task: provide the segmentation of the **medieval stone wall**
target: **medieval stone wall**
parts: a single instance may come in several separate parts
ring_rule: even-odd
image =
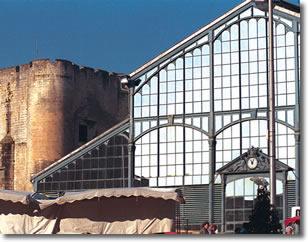
[[[11,68],[0,69],[0,188],[5,188],[4,161],[4,153],[1,145],[8,141],[13,142],[13,153],[12,157],[14,178],[10,188],[17,190],[33,190],[29,179],[32,175],[43,169],[81,145],[86,141],[80,141],[80,124],[87,128],[86,137],[88,141],[128,116],[128,100],[127,91],[121,89],[119,79],[116,74],[85,67],[81,67],[65,60],[35,60],[30,63]]]

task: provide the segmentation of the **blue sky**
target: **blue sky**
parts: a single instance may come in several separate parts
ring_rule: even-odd
[[[0,68],[27,63],[34,59],[43,58],[57,59],[57,58],[70,60],[77,64],[111,71],[129,73],[153,58],[173,45],[243,1],[244,0],[86,0],[0,0],[0,29],[1,33],[0,50]],[[298,0],[290,0],[290,2],[298,3]]]

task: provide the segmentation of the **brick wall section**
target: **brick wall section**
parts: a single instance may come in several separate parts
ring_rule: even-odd
[[[128,116],[128,99],[127,92],[120,88],[120,82],[116,74],[85,67],[81,67],[65,60],[36,60],[31,63],[12,68],[0,69],[0,142],[7,136],[6,119],[7,108],[5,104],[7,96],[8,82],[12,93],[11,98],[10,135],[14,141],[14,190],[32,190],[30,179],[31,175],[36,173],[81,145],[79,141],[79,123],[88,125],[88,140],[108,129]],[[0,189],[3,184],[0,178]]]

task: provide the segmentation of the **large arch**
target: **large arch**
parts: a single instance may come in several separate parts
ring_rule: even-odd
[[[233,123],[232,125],[228,125],[219,132],[216,137],[217,142],[216,149],[216,169],[218,169],[229,162],[242,153],[246,151],[252,146],[261,148],[266,154],[268,145],[267,142],[267,120],[258,118],[259,119],[248,119]],[[295,142],[294,129],[280,122],[276,122],[276,143],[277,147],[276,149],[277,159],[295,169]],[[288,178],[293,180],[295,177],[293,172],[289,172]]]
[[[136,142],[145,135],[157,129],[159,129],[167,127],[176,126],[180,127],[184,127],[196,130],[207,136],[209,135],[208,132],[200,128],[193,125],[191,125],[183,123],[175,123],[171,124],[162,124],[158,126],[152,127],[146,130],[137,136],[136,137],[134,141]]]
[[[246,121],[257,120],[268,120],[267,117],[251,117],[247,118],[243,118],[242,120],[237,120],[230,123],[226,125],[217,131],[216,130],[215,136],[217,136],[222,132],[227,129],[236,124],[242,123]],[[284,125],[289,128],[295,132],[295,127],[286,122],[282,120],[276,119],[276,121],[274,122]]]

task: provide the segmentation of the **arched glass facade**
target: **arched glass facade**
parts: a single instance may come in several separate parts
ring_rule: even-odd
[[[229,162],[252,146],[260,147],[267,153],[267,103],[268,99],[267,76],[267,31],[266,14],[258,9],[251,7],[242,12],[226,23],[204,34],[202,38],[176,54],[141,77],[142,83],[137,89],[134,95],[134,120],[136,143],[136,164],[147,163],[149,158],[156,164],[161,158],[164,163],[165,148],[160,144],[161,148],[157,146],[164,136],[172,137],[169,142],[178,142],[177,151],[171,149],[172,154],[178,154],[177,158],[167,156],[169,161],[175,164],[175,159],[180,164],[184,166],[183,170],[190,170],[189,162],[190,158],[189,134],[184,137],[186,125],[199,130],[202,142],[202,150],[209,150],[207,141],[209,133],[209,126],[213,129],[211,135],[217,140],[216,151],[216,169]],[[295,141],[294,137],[296,97],[298,61],[296,54],[297,38],[294,29],[296,22],[276,15],[274,27],[276,98],[277,121],[276,126],[277,158],[295,168]],[[200,165],[209,163],[209,153],[203,153]],[[185,178],[182,184],[177,178],[177,182],[161,183],[167,185],[186,185]],[[141,152],[148,149],[153,152],[150,158]],[[139,173],[142,166],[136,165],[135,172]],[[153,187],[161,184],[152,181]],[[147,176],[153,178],[148,172],[142,172]],[[294,180],[294,175],[290,173],[289,178]],[[149,129],[154,130],[143,136]],[[199,184],[207,184],[206,179]],[[155,177],[160,176],[157,170]],[[185,144],[180,143],[184,138]],[[173,171],[174,177],[178,176]],[[174,124],[178,125],[171,129]],[[154,149],[149,148],[150,144]]]
[[[215,171],[253,147],[261,148],[264,153],[268,153],[267,127],[268,97],[268,46],[267,13],[260,10],[252,3],[232,15],[204,30],[195,41],[174,51],[167,59],[157,61],[141,75],[136,74],[133,78],[141,78],[141,84],[135,89],[133,110],[134,140],[136,147],[134,173],[150,179],[149,185],[153,187],[163,187],[174,186],[194,189],[197,185],[208,187],[208,202],[210,211],[204,218],[220,223],[219,215],[215,214],[219,209],[214,205],[221,180]],[[276,158],[296,171],[288,171],[289,184],[296,180],[296,175],[299,145],[296,141],[299,125],[299,18],[275,10],[274,23],[274,52],[276,112]],[[232,184],[227,184],[225,193],[230,194]],[[279,194],[279,209],[283,209],[281,202],[283,197]],[[248,218],[244,214],[239,221],[244,222]],[[230,229],[237,221],[233,221]],[[279,180],[280,188],[283,181]],[[242,178],[241,182],[249,178]]]

